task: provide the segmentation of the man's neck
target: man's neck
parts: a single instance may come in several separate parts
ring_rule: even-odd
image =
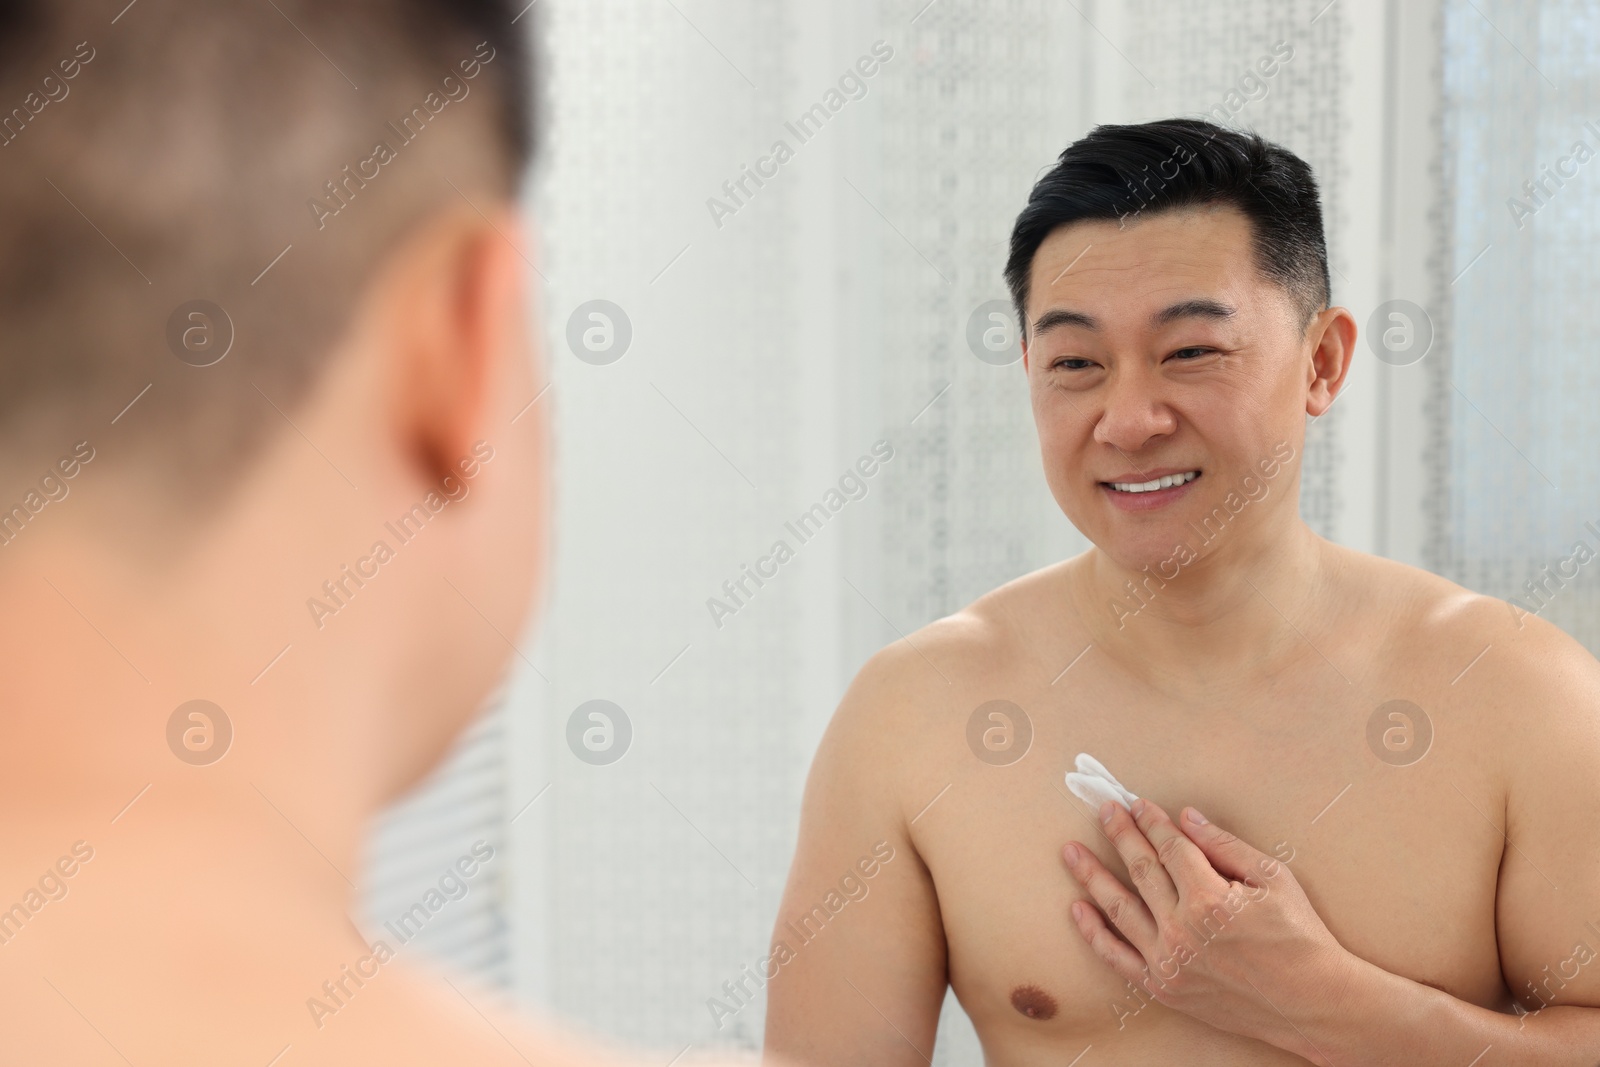
[[[36,856],[66,851],[78,840],[157,882],[174,862],[201,899],[219,901],[219,925],[257,906],[271,913],[283,901],[298,901],[311,916],[318,902],[337,924],[350,905],[367,819],[376,802],[358,739],[373,715],[317,643],[304,641],[258,685],[250,682],[284,638],[249,594],[254,578],[175,574],[154,593],[125,576],[111,557],[62,550],[8,558],[0,576],[0,668],[6,678],[4,745],[0,747],[0,807],[17,815],[0,828],[0,866],[18,886],[38,878]],[[227,717],[232,737],[216,761],[186,760],[169,724],[179,706],[198,698],[214,702]]]
[[[1082,617],[1095,646],[1139,673],[1202,687],[1215,683],[1224,687],[1245,667],[1254,674],[1307,652],[1306,622],[1327,578],[1326,544],[1296,515],[1288,515],[1281,523],[1243,531],[1187,565],[1134,568],[1118,563],[1097,547],[1086,554],[1078,588]]]

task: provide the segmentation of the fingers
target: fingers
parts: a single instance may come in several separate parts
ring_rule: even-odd
[[[1174,823],[1164,810],[1149,800],[1141,799],[1133,805],[1133,820],[1153,849],[1158,861],[1175,886],[1178,899],[1188,899],[1201,890],[1214,890],[1227,887],[1228,878],[1219,873],[1203,850]]]
[[[1144,957],[1123,941],[1107,926],[1099,911],[1087,903],[1078,902],[1071,909],[1075,925],[1098,957],[1128,982],[1137,986],[1144,980],[1147,970]]]
[[[1130,812],[1115,804],[1102,805],[1100,813],[1106,834],[1116,848],[1123,861],[1135,888],[1155,913],[1160,914],[1171,910],[1178,900],[1178,892],[1173,879],[1164,867],[1154,847]],[[1109,822],[1105,820],[1108,805],[1111,810]],[[1150,803],[1136,800],[1135,805]]]
[[[1089,849],[1076,842],[1067,844],[1063,854],[1072,873],[1116,929],[1134,946],[1143,951],[1154,946],[1157,934],[1157,926],[1150,909],[1139,895],[1131,891],[1099,861]]]
[[[1263,879],[1272,879],[1287,869],[1272,857],[1261,852],[1237,837],[1209,822],[1197,823],[1186,816],[1182,829],[1184,834],[1195,844],[1213,869],[1223,878],[1263,885]],[[1198,815],[1198,810],[1190,808],[1191,813]]]

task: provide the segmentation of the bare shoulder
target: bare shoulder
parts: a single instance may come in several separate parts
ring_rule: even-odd
[[[1495,743],[1517,747],[1535,744],[1542,738],[1578,739],[1591,746],[1600,720],[1600,662],[1581,644],[1558,627],[1513,602],[1476,593],[1449,580],[1411,566],[1344,550],[1359,587],[1369,595],[1367,611],[1377,613],[1375,639],[1384,645],[1382,657],[1389,670],[1416,672],[1419,684],[1444,696],[1445,706],[1469,716],[1484,729],[1493,731]]]
[[[1059,594],[1051,610],[1051,589],[1059,589],[1065,562],[1026,574],[986,593],[955,612],[935,620],[878,650],[860,669],[840,705],[839,717],[857,720],[866,729],[895,729],[945,708],[962,708],[974,697],[1005,696],[995,690],[995,679],[1023,666],[1051,662],[1040,650],[1039,634],[1060,631],[1071,613],[1062,609]]]
[[[1467,657],[1450,679],[1451,688],[1466,690],[1459,696],[1461,706],[1471,709],[1486,738],[1495,745],[1510,796],[1581,777],[1592,781],[1600,764],[1600,662],[1579,642],[1557,626],[1508,602],[1464,591],[1436,605],[1424,631],[1438,635],[1440,647],[1449,648]]]
[[[920,797],[922,772],[964,751],[964,721],[981,703],[998,698],[1019,698],[1007,688],[1043,674],[1044,681],[1063,666],[1041,651],[1041,635],[1053,633],[1071,613],[1060,609],[1060,596],[1054,597],[1055,611],[1049,613],[1050,589],[1060,586],[1062,563],[1020,577],[980,596],[961,609],[929,623],[878,650],[860,667],[829,723],[818,758],[836,771],[852,765],[896,794],[909,784],[911,793]],[[1081,650],[1068,639],[1059,644]]]

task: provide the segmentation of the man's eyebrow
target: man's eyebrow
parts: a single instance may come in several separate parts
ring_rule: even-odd
[[[1207,298],[1197,298],[1176,303],[1163,308],[1151,316],[1149,324],[1153,327],[1163,326],[1182,318],[1196,317],[1222,320],[1230,318],[1237,312],[1235,307]],[[1046,312],[1035,321],[1033,331],[1035,335],[1062,326],[1075,326],[1094,331],[1099,329],[1099,321],[1087,313],[1058,307]]]
[[[1233,316],[1236,311],[1235,307],[1207,298],[1198,298],[1170,305],[1153,315],[1150,321],[1152,326],[1162,326],[1181,318],[1195,317],[1224,320]]]
[[[1042,333],[1061,326],[1077,326],[1093,331],[1099,328],[1097,320],[1085,313],[1057,307],[1046,312],[1034,322],[1033,331],[1036,336]]]

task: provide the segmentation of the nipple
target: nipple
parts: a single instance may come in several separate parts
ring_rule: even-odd
[[[1048,1020],[1057,1015],[1058,1007],[1054,998],[1036,985],[1028,984],[1017,987],[1012,991],[1010,999],[1013,1006],[1019,1013],[1031,1019]]]

